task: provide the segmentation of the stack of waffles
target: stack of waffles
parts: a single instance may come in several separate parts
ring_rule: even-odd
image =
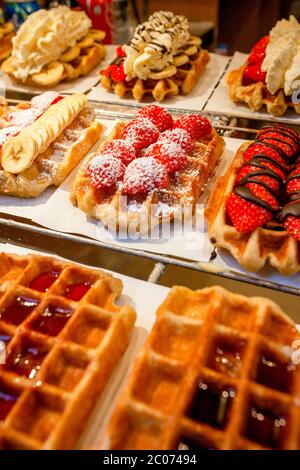
[[[293,347],[298,346],[300,336],[294,324],[275,303],[263,298],[248,298],[231,293],[219,287],[212,287],[194,292],[182,287],[174,287],[163,304],[158,309],[156,322],[138,359],[113,415],[102,444],[103,449],[191,450],[204,449],[299,449],[300,430],[299,425],[300,410],[299,403],[299,354],[295,356]]]
[[[117,56],[110,66],[102,72],[102,85],[109,90],[115,92],[119,97],[123,97],[130,92],[135,100],[140,101],[145,97],[150,95],[157,101],[162,101],[166,98],[180,94],[189,94],[203,73],[209,60],[209,53],[201,48],[201,39],[190,35],[188,21],[184,16],[174,14],[170,12],[160,11],[150,16],[148,20],[137,27],[129,45],[117,48]]]
[[[206,215],[208,219],[208,231],[211,242],[217,247],[225,248],[235,257],[242,266],[251,271],[257,271],[262,268],[268,263],[287,276],[300,271],[300,172],[299,149],[299,136],[297,132],[285,126],[280,125],[275,127],[266,127],[259,131],[254,142],[243,144],[238,151],[227,173],[219,181],[212,195],[206,210]]]
[[[184,115],[175,121],[167,111],[155,105],[149,105],[140,110],[136,118],[127,123],[118,123],[109,139],[101,145],[98,151],[88,156],[74,179],[71,200],[83,211],[101,221],[111,230],[130,229],[137,233],[147,233],[160,224],[175,219],[181,219],[187,210],[192,214],[197,201],[212,173],[224,147],[224,141],[216,132],[206,118],[198,114]]]
[[[49,91],[32,99],[30,103],[23,103],[13,107],[3,106],[3,111],[0,117],[0,193],[20,197],[35,197],[42,193],[46,188],[52,185],[59,186],[74,168],[92,147],[98,139],[102,131],[102,126],[96,121],[93,109],[87,103],[85,94],[76,94],[64,98],[57,93]]]
[[[270,35],[263,38],[253,47],[245,64],[238,69],[231,71],[228,75],[228,80],[229,96],[235,102],[243,102],[247,104],[252,111],[258,111],[266,105],[268,113],[277,116],[282,116],[289,108],[294,110],[299,115],[300,109],[298,94],[299,86],[299,68],[298,64],[300,55],[300,25],[295,17],[291,16],[289,20],[284,20],[278,21],[274,28],[271,30]]]
[[[87,75],[99,64],[106,54],[106,50],[102,42],[105,36],[103,31],[91,29],[91,22],[84,12],[71,11],[67,6],[61,6],[48,11],[40,10],[29,16],[18,31],[13,41],[12,55],[2,65],[3,71],[8,74],[10,78],[17,82],[43,88],[53,88],[60,82],[72,80],[78,77]]]
[[[6,361],[0,368],[0,449],[68,449],[74,446],[90,414],[127,345],[135,322],[135,313],[130,306],[118,307],[116,301],[122,292],[122,283],[108,274],[51,258],[38,256],[19,256],[0,254],[0,340],[6,344]]]
[[[9,22],[6,23],[0,25],[0,61],[1,61],[7,58],[10,54],[12,50],[12,38],[15,36],[13,24]]]

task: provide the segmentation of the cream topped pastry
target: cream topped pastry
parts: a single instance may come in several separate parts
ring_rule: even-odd
[[[154,74],[163,70],[168,69],[169,76],[176,73],[175,61],[175,57],[183,54],[187,48],[194,47],[194,53],[197,53],[201,40],[197,38],[192,38],[189,32],[189,27],[187,18],[181,15],[176,15],[171,12],[165,11],[159,11],[151,15],[148,20],[137,27],[131,40],[129,45],[125,45],[123,49],[125,53],[124,70],[127,81],[137,77],[145,81],[148,78],[155,78]]]
[[[25,82],[29,75],[40,72],[44,66],[52,61],[57,60],[66,49],[75,45],[77,41],[86,35],[91,27],[91,21],[84,12],[71,11],[67,6],[61,6],[48,10],[40,10],[30,15],[22,25],[13,39],[13,44],[12,57],[14,64],[14,70],[13,75],[18,79]]]
[[[269,43],[266,49],[266,55],[262,64],[262,71],[266,73],[266,84],[269,91],[274,95],[279,89],[284,89],[285,95],[290,96],[295,90],[295,81],[300,78],[300,25],[294,16],[290,16],[289,20],[283,19],[278,21],[270,33],[269,39]]]

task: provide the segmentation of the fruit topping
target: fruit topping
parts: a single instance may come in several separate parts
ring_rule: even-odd
[[[246,66],[243,72],[243,86],[247,86],[253,83],[260,82],[261,82],[265,83],[266,79],[266,73],[261,70],[261,63],[253,63],[255,64],[250,64]]]
[[[169,173],[173,173],[177,171],[183,171],[187,164],[188,160],[187,155],[180,145],[174,142],[168,141],[156,142],[158,143],[153,144],[147,148],[145,153],[145,157],[152,157],[154,158],[163,165],[164,165]]]
[[[195,113],[196,114],[184,115],[180,117],[180,118],[176,120],[173,127],[176,128],[180,128],[186,130],[192,139],[199,140],[212,132],[212,126],[207,118]]]
[[[86,171],[91,183],[93,187],[99,190],[112,187],[114,185],[119,181],[122,180],[126,168],[124,164],[118,159],[111,156],[101,155],[101,154],[94,157],[90,162],[87,167]]]
[[[284,206],[281,212],[281,220],[285,229],[287,230],[296,241],[300,241],[300,199],[291,202]]]
[[[194,148],[195,145],[193,140],[185,129],[177,128],[172,130],[168,130],[164,132],[159,136],[158,141],[165,141],[174,142],[180,145],[182,149],[186,151],[188,154],[192,152]]]
[[[137,194],[150,192],[161,189],[166,188],[168,184],[168,174],[166,168],[155,159],[151,157],[143,157],[137,159],[130,163],[126,169],[123,181],[124,184],[123,189],[126,194]]]
[[[19,126],[9,126],[0,130],[0,148],[2,147],[8,138],[15,136],[20,133],[23,128]]]
[[[126,166],[133,160],[137,157],[137,153],[133,145],[129,141],[122,139],[113,139],[105,144],[102,148],[101,153],[107,156],[111,156],[120,160]]]
[[[138,112],[138,116],[150,119],[156,126],[160,132],[162,132],[168,129],[171,129],[173,125],[173,119],[170,113],[163,108],[159,106],[152,104],[154,105],[149,105],[144,107]]]
[[[264,59],[266,51],[267,46],[269,42],[269,36],[265,36],[259,40],[253,47],[250,52],[248,59],[248,63],[252,63],[251,64],[260,62],[261,63]]]
[[[40,95],[36,96],[31,99],[31,104],[32,108],[34,108],[38,109],[43,112],[45,111],[52,105],[63,99],[63,97],[58,93],[54,91],[49,91],[45,92]]]
[[[260,142],[253,142],[247,149],[244,154],[244,161],[246,162],[250,160],[255,156],[260,155],[270,159],[274,163],[278,164],[282,172],[287,168],[287,163],[281,152],[273,148],[267,144]]]
[[[147,118],[137,117],[125,125],[122,132],[122,137],[125,139],[130,141],[134,146],[136,150],[140,150],[143,148],[147,147],[153,143],[156,142],[159,136],[159,130],[151,120]]]

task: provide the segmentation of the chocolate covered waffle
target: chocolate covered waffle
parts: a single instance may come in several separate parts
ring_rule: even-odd
[[[300,106],[298,96],[299,84],[300,36],[300,25],[295,17],[291,16],[289,20],[284,19],[278,22],[271,31],[269,36],[263,38],[253,47],[245,64],[237,70],[233,70],[229,72],[227,80],[230,98],[235,102],[243,102],[247,104],[252,111],[258,111],[265,106],[268,112],[275,116],[282,116],[289,108],[294,110],[298,115],[300,112]]]
[[[0,340],[6,344],[6,361],[0,368],[0,449],[69,449],[74,447],[86,424],[88,418],[127,346],[136,318],[134,310],[126,305],[121,307],[116,304],[122,290],[122,282],[101,270],[94,270],[52,258],[34,255],[28,256],[15,256],[1,253],[0,258]]]
[[[102,449],[121,450],[187,450],[216,449],[220,450],[271,449],[299,449],[299,380],[300,374],[295,349],[298,345],[300,336],[295,325],[273,301],[257,297],[249,298],[234,294],[220,287],[212,287],[196,291],[181,287],[173,287],[167,298],[158,309],[156,322],[135,364],[132,373],[114,412],[102,443]]]
[[[285,126],[264,127],[258,134],[255,142],[243,144],[238,151],[227,173],[219,181],[212,195],[205,213],[208,220],[208,232],[211,242],[217,247],[227,249],[245,269],[252,271],[258,271],[268,263],[287,276],[300,271],[300,180],[299,137],[297,132]]]
[[[10,54],[12,50],[12,39],[15,35],[13,24],[9,22],[0,25],[0,61],[1,61],[7,58]]]
[[[43,88],[52,88],[62,81],[68,81],[88,74],[99,64],[106,54],[106,50],[102,42],[105,36],[105,32],[91,28],[91,22],[84,12],[73,11],[64,5],[48,10],[40,10],[30,15],[19,29],[13,41],[13,48],[11,56],[2,64],[2,69],[12,79],[17,82]]]
[[[184,115],[174,122],[170,113],[156,105],[151,105],[143,108],[132,121],[118,123],[107,141],[102,144],[97,152],[90,155],[84,162],[74,180],[71,197],[72,202],[86,213],[101,221],[114,232],[121,229],[132,230],[137,233],[146,233],[158,225],[174,219],[183,220],[187,210],[191,216],[197,201],[212,173],[224,147],[224,141],[211,126],[207,119],[198,114]]]
[[[57,93],[49,91],[32,99],[30,103],[17,105],[16,107],[6,107],[0,118],[0,193],[13,196],[24,197],[36,197],[51,185],[59,186],[97,141],[102,131],[102,126],[96,121],[93,109],[87,103],[85,94],[76,94],[64,98]]]
[[[129,45],[117,48],[117,57],[102,73],[101,85],[121,97],[131,93],[135,100],[140,101],[147,96],[151,96],[157,101],[163,101],[165,98],[182,94],[189,94],[203,73],[209,60],[209,53],[201,48],[201,38],[190,35],[189,30],[188,20],[183,16],[164,11],[159,11],[150,16],[148,20],[137,27]]]

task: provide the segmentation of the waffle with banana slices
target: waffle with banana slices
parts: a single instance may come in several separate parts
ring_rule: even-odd
[[[155,12],[145,23],[137,27],[129,45],[117,48],[117,57],[102,73],[101,85],[121,98],[131,94],[136,101],[140,101],[149,96],[159,102],[169,97],[189,94],[205,70],[210,58],[208,52],[201,48],[201,38],[189,35],[187,18],[168,12]]]
[[[35,255],[21,256],[1,253],[0,258],[0,341],[6,345],[6,356],[0,367],[0,449],[10,450],[67,449],[74,448],[96,403],[104,391],[105,387],[127,346],[137,316],[129,305],[119,306],[115,303],[122,293],[122,282],[101,270],[95,270],[49,257]]]
[[[300,335],[293,321],[273,302],[265,298],[256,297],[250,298],[235,294],[217,286],[194,291],[175,285],[157,312],[157,319],[144,347],[136,361],[130,377],[118,402],[101,445],[102,450],[176,450],[191,451],[205,449],[231,450],[300,449],[299,417],[300,413],[299,397],[300,389],[299,346]]]
[[[75,94],[64,98],[57,93],[48,91],[32,99],[30,103],[22,103],[14,107],[7,107],[0,117],[0,194],[28,198],[37,196],[50,186],[59,186],[74,168],[93,146],[99,138],[102,132],[102,125],[96,121],[93,108],[88,104],[85,94]]]

